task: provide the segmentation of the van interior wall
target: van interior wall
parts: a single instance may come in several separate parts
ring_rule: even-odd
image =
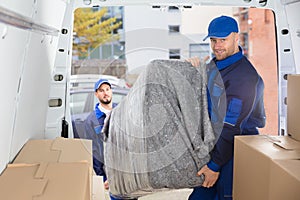
[[[279,135],[288,135],[287,131],[287,74],[299,74],[300,72],[300,24],[298,20],[300,5],[300,1],[298,0],[294,1],[286,0],[285,1],[281,1],[282,5],[278,4],[278,2],[271,1],[273,9],[275,14],[276,26],[276,35],[278,63],[278,115]],[[266,46],[266,51],[269,51]]]
[[[64,10],[66,7],[66,3],[60,0],[50,0],[36,1],[28,0],[18,1],[2,0],[0,4],[1,13],[6,13],[11,20],[12,24],[4,23],[0,23],[0,45],[1,65],[0,82],[2,94],[0,100],[1,125],[0,130],[0,172],[5,168],[7,163],[11,161],[28,139],[45,137],[46,115],[48,108],[48,99],[52,78],[52,73],[56,57],[58,42],[58,34],[54,35],[49,35],[43,30],[37,30],[41,27],[48,27],[52,30],[60,30],[62,26],[62,20],[64,16]],[[30,27],[23,28],[14,23],[14,18],[17,21],[27,21]]]
[[[288,23],[289,25],[289,31],[291,38],[291,45],[289,46],[288,47],[293,54],[294,55],[293,57],[295,61],[295,72],[296,74],[300,74],[300,25],[299,20],[297,20],[300,15],[299,13],[300,7],[300,2],[299,0],[297,1],[291,1],[291,3],[287,4],[285,8],[286,10]],[[284,49],[283,52],[285,53]]]

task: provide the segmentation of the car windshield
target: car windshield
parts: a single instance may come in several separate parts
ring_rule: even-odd
[[[89,86],[88,88],[83,88],[76,86],[72,86],[70,92],[70,107],[74,137],[77,138],[85,138],[84,122],[87,117],[89,113],[93,111],[96,103],[100,101],[97,98],[94,93],[93,86]],[[112,99],[113,103],[119,103],[127,94],[129,90],[128,88],[118,87],[113,86],[112,89],[113,95]]]
[[[99,102],[99,101],[95,95],[93,90],[82,90],[78,89],[77,91],[75,90],[71,92],[70,99],[70,105],[71,115],[81,114],[82,113],[88,113],[94,110],[95,103]],[[128,89],[124,88],[112,88],[113,92],[113,97],[112,99],[113,103],[118,103],[127,95]]]
[[[71,115],[82,113],[84,112],[84,106],[87,99],[89,93],[85,92],[85,93],[83,92],[81,93],[75,93],[71,94],[70,99],[70,105]]]

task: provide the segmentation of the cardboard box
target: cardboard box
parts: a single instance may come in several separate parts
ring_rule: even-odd
[[[104,200],[109,199],[107,200],[111,199],[108,197],[107,199],[106,195],[107,191],[104,188],[103,180],[103,176],[101,176],[93,175],[93,183],[92,196],[92,200]]]
[[[7,166],[0,178],[0,193],[1,199],[22,200],[65,200],[69,199],[76,200],[85,200],[90,198],[90,192],[86,186],[90,178],[90,167],[88,162],[77,162],[75,163],[52,163],[30,164],[12,164]]]
[[[29,140],[23,147],[19,153],[14,160],[13,163],[29,163],[50,162],[76,162],[86,160],[92,168],[92,140],[76,139],[68,139],[59,137],[53,140],[50,139],[46,140]]]
[[[292,75],[288,75],[287,84],[287,133],[293,138],[299,141],[300,141],[300,125],[299,121],[300,115],[300,91],[299,86],[300,88],[300,75],[298,74],[294,74]]]
[[[277,192],[278,188],[274,187],[271,187],[271,183],[276,175],[271,169],[274,169],[274,160],[280,160],[284,161],[300,159],[300,142],[286,136],[274,136],[258,135],[256,136],[239,136],[235,137],[234,162],[234,169],[233,198],[237,200],[281,200],[283,199],[273,195]],[[280,193],[284,196],[289,195],[290,190],[285,190],[281,187]],[[298,173],[300,172],[292,171],[292,173]],[[290,184],[288,182],[281,184]],[[280,170],[278,167],[275,169]]]
[[[88,200],[92,198],[92,175],[93,171],[92,150],[92,140],[76,139],[57,138],[53,140],[29,140],[23,147],[14,160],[12,165],[10,165],[4,170],[4,174],[8,173],[10,175],[0,176],[0,181],[6,180],[14,183],[19,182],[24,179],[30,183],[36,183],[32,185],[30,184],[19,185],[23,187],[21,188],[16,185],[10,184],[11,188],[5,187],[8,192],[12,193],[22,191],[40,191],[38,196],[43,196],[36,199],[58,199],[56,198],[48,198],[54,195],[65,197],[74,193],[83,200]],[[36,174],[45,174],[51,173],[51,178],[40,176],[40,184],[36,184],[38,183]],[[51,185],[54,183],[63,188],[68,188],[68,190],[53,189]],[[4,198],[0,191],[0,199],[16,199],[14,198]],[[43,193],[51,190],[54,194]],[[25,194],[28,196],[35,194],[30,192]],[[81,167],[83,162],[87,169]],[[61,198],[64,199],[75,199],[73,198]],[[45,168],[45,166],[50,166],[50,168]],[[69,172],[73,175],[68,176]],[[80,184],[80,188],[76,186]],[[18,194],[10,194],[14,196]],[[4,178],[8,176],[10,178]]]
[[[271,165],[270,176],[270,186],[269,186],[272,193],[270,193],[270,199],[295,200],[296,200],[300,199],[300,160],[274,160]]]

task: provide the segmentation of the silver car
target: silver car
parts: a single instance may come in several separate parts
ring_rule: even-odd
[[[71,115],[75,115],[79,114],[88,113],[94,110],[95,104],[99,101],[95,95],[94,93],[94,89],[92,88],[74,88],[70,90],[70,105]],[[127,94],[129,90],[128,88],[124,88],[112,86],[112,90],[113,94],[112,101],[114,103],[119,103]]]
[[[89,114],[94,110],[96,104],[99,100],[97,98],[94,93],[94,83],[100,78],[108,78],[107,76],[103,77],[100,75],[96,75],[92,76],[87,76],[88,78],[83,78],[71,81],[70,96],[70,107],[72,123],[73,131],[75,138],[84,138],[84,129],[83,125],[84,121]],[[117,83],[117,79],[108,79],[111,83],[113,95],[112,100],[113,103],[118,103],[128,94],[129,88],[124,87],[120,87]]]

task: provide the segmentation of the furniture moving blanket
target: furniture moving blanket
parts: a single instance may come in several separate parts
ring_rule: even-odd
[[[111,194],[117,197],[138,197],[145,194],[166,189],[190,188],[202,185],[203,177],[195,176],[200,168],[208,162],[210,158],[209,154],[221,133],[213,131],[208,112],[207,89],[207,67],[202,67],[196,68],[187,62],[176,60],[153,60],[141,74],[125,98],[113,109],[109,118],[109,124],[105,139],[105,162],[107,175]]]

